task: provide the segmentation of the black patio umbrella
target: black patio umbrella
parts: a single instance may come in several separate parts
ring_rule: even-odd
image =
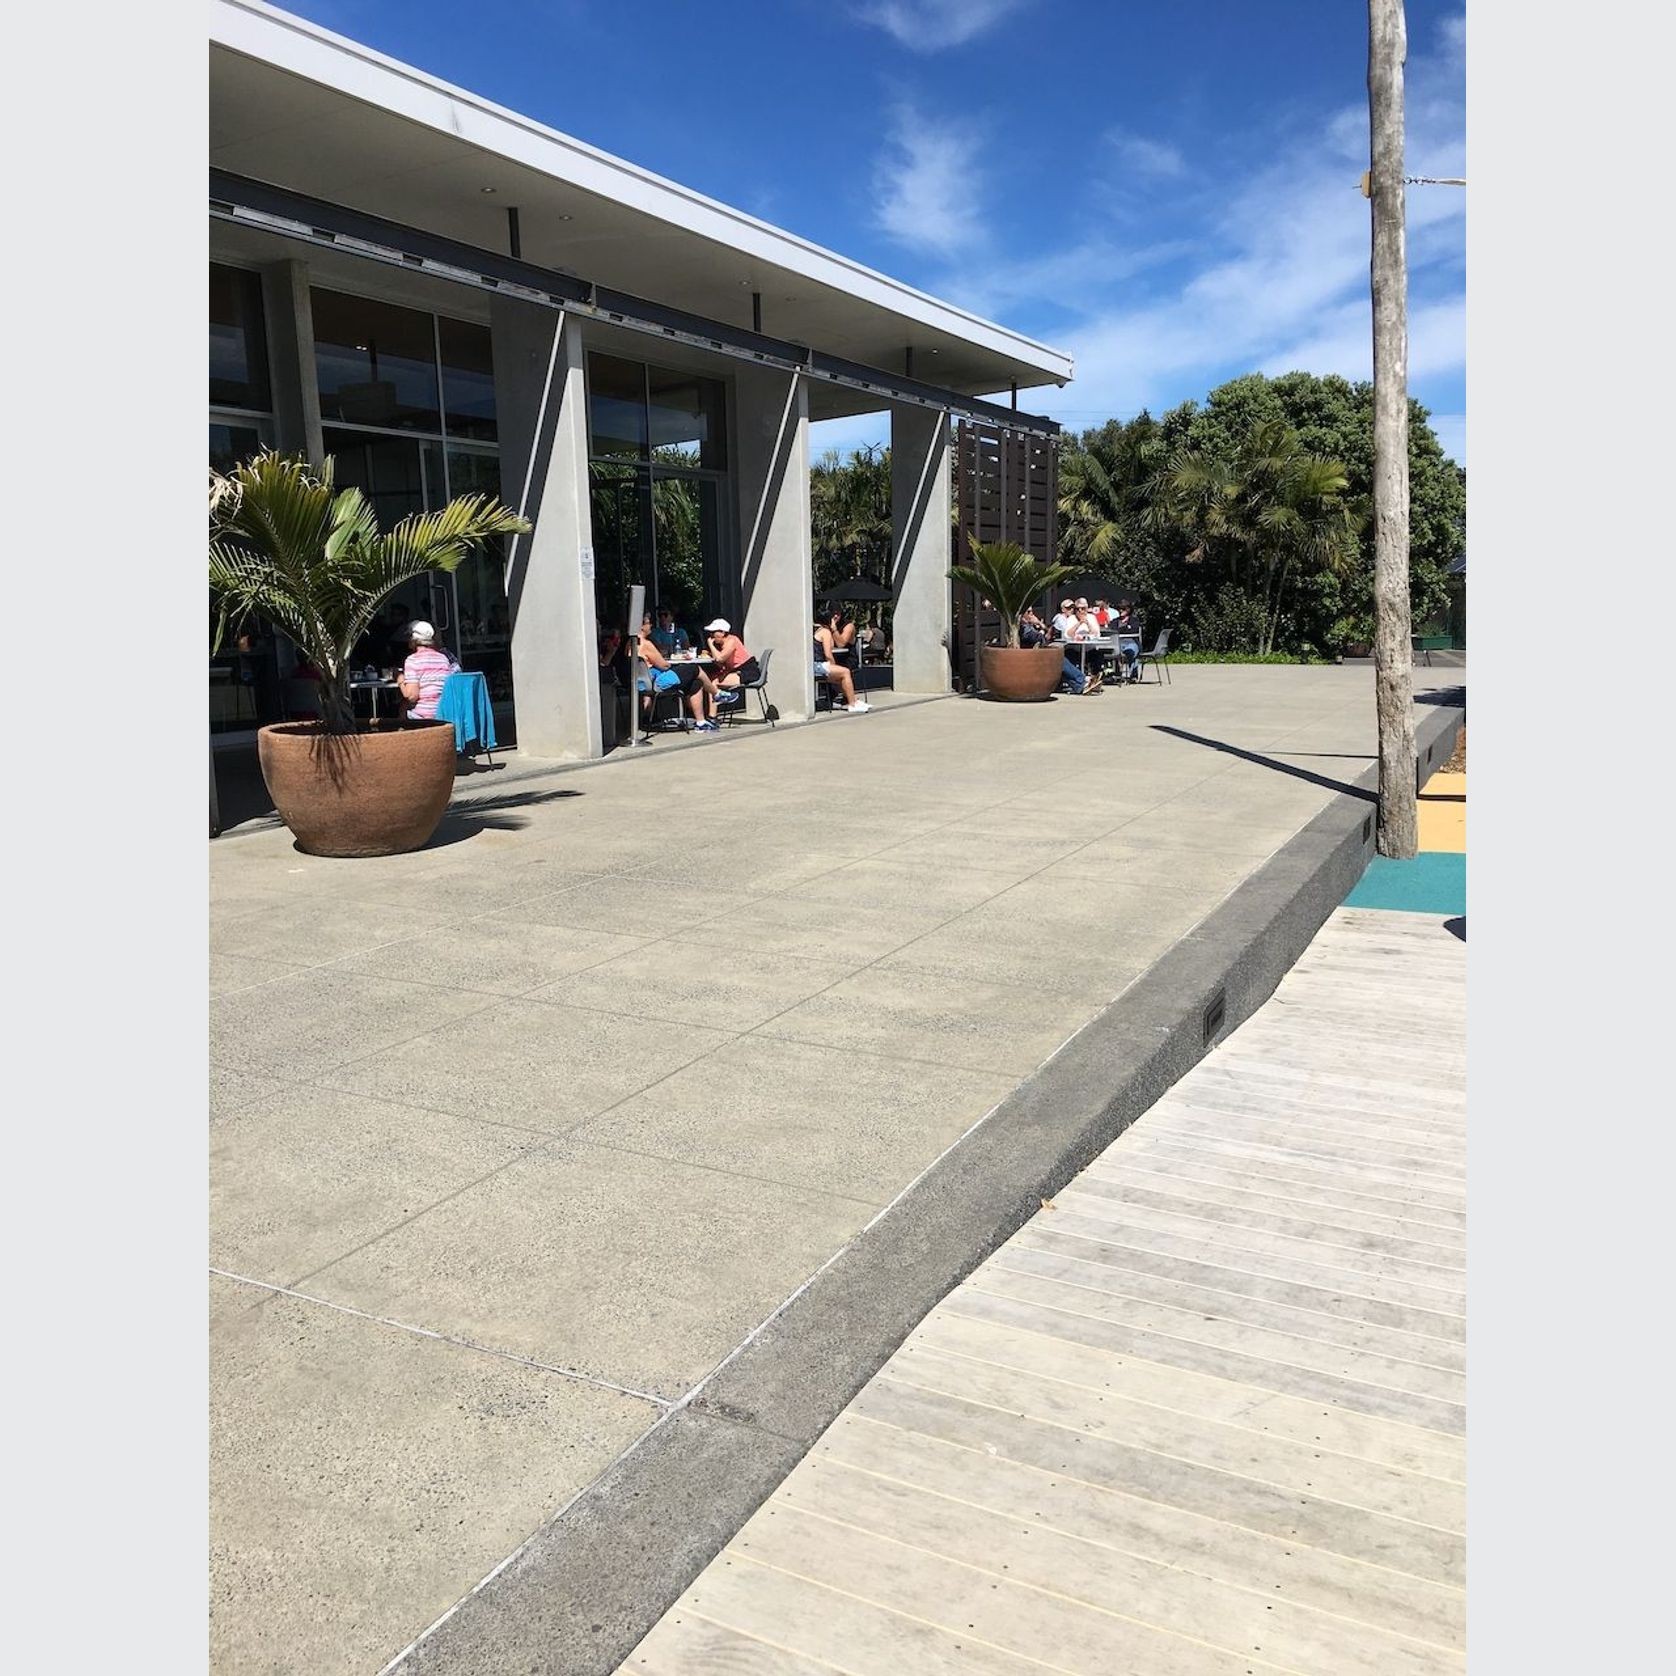
[[[1133,605],[1136,597],[1133,589],[1098,574],[1086,573],[1072,577],[1053,590],[1056,599],[1084,597],[1091,601],[1103,598],[1114,604],[1127,602]]]
[[[821,597],[826,600],[849,603],[890,601],[894,596],[891,589],[864,577],[856,576],[835,588],[823,591]]]

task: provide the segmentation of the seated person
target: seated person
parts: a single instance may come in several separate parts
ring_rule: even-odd
[[[642,698],[643,720],[649,727],[655,710],[655,695],[663,691],[679,690],[690,713],[694,730],[701,732],[718,731],[713,719],[716,687],[710,676],[695,664],[671,665],[656,641],[652,617],[649,612],[643,616],[638,638],[637,656],[646,667],[636,681]]]
[[[1078,663],[1067,655],[1063,658],[1062,687],[1073,695],[1091,695],[1102,690],[1103,678],[1098,668],[1092,668],[1085,673]]]
[[[1053,617],[1051,625],[1054,638],[1063,640],[1071,637],[1071,631],[1076,623],[1074,602],[1068,598],[1061,601],[1059,612]]]
[[[865,713],[872,707],[856,696],[853,678],[848,668],[837,661],[833,632],[828,622],[818,620],[814,625],[813,648],[815,677],[836,688],[835,708],[841,708],[853,713]]]
[[[882,623],[863,626],[858,632],[858,643],[866,656],[877,662],[889,660],[891,653],[891,644]]]
[[[673,610],[667,606],[659,606],[656,616],[656,625],[653,629],[651,637],[659,649],[667,656],[689,648],[689,641],[685,631],[676,625]]]
[[[851,620],[847,619],[841,610],[833,608],[817,621],[826,628],[830,637],[831,649],[838,657],[838,661],[852,663],[857,634],[857,625]]]
[[[737,705],[744,696],[740,689],[742,683],[759,681],[761,674],[759,662],[747,649],[726,619],[717,618],[705,626],[706,647],[715,661],[714,680],[720,704]]]
[[[1128,602],[1121,602],[1114,608],[1108,630],[1115,637],[1120,637],[1117,652],[1123,678],[1132,681],[1138,679],[1140,658],[1139,638],[1141,629],[1139,618]]]
[[[1033,606],[1027,606],[1021,616],[1019,622],[1019,635],[1021,647],[1028,648],[1038,647],[1047,643],[1051,637],[1049,625],[1042,620]]]
[[[458,663],[436,644],[436,631],[429,622],[413,621],[408,628],[409,653],[403,664],[398,684],[401,697],[406,707],[405,720],[409,722],[434,719],[443,686],[448,676],[460,669]]]

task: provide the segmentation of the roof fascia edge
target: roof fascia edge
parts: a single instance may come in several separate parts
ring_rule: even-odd
[[[877,394],[884,399],[947,410],[1006,428],[1049,437],[1060,431],[1057,421],[990,402],[606,288],[537,265],[214,168],[209,173],[209,208],[212,216],[414,272],[569,311],[645,333]]]
[[[1067,382],[1075,375],[1072,357],[681,185],[294,15],[254,0],[213,0],[210,38],[223,47],[481,148],[547,174],[536,152],[543,147],[560,149],[595,180],[575,179],[570,183],[755,258],[849,292],[852,296],[1035,367],[1048,381]],[[384,82],[388,97],[344,85],[344,67]],[[697,216],[722,223],[714,231],[674,220],[669,199]],[[810,271],[812,264],[840,269],[841,279]]]

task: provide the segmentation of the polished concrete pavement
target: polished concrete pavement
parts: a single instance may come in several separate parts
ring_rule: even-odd
[[[1336,797],[1373,755],[1371,670],[1190,667],[1173,682],[1027,708],[948,700],[621,758],[551,776],[472,776],[432,845],[404,858],[334,862],[300,855],[282,831],[225,837],[211,847],[213,1658],[218,1671],[377,1672],[625,1452],[642,1446],[778,1308],[968,1131]]]

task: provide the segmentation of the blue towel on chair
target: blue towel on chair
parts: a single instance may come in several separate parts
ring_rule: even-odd
[[[451,722],[455,730],[457,754],[465,754],[479,748],[494,750],[497,746],[493,714],[486,678],[481,672],[457,671],[446,678],[438,702],[435,717]]]

